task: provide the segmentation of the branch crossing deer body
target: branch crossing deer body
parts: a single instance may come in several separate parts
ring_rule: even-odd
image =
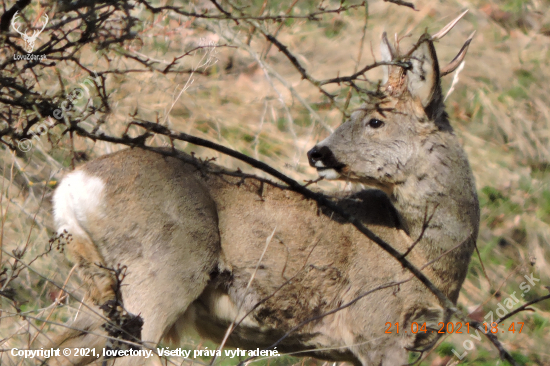
[[[70,173],[58,187],[54,197],[55,217],[59,232],[68,231],[74,238],[67,248],[90,287],[90,307],[104,304],[116,298],[112,274],[104,268],[123,264],[129,268],[120,293],[125,309],[144,318],[141,337],[145,345],[153,348],[163,339],[177,340],[189,327],[220,343],[233,321],[239,322],[227,339],[226,345],[249,349],[271,347],[276,341],[279,353],[296,352],[332,361],[348,361],[358,365],[398,365],[407,363],[407,349],[425,349],[433,344],[445,313],[437,298],[416,279],[395,284],[412,276],[398,262],[343,219],[297,193],[250,178],[245,178],[181,153],[178,159],[139,149],[130,149],[98,158]],[[474,179],[465,154],[447,119],[442,99],[440,76],[451,71],[439,68],[432,37],[423,35],[411,55],[400,56],[384,36],[381,49],[385,61],[401,60],[411,67],[387,66],[381,95],[354,112],[350,119],[308,153],[310,163],[324,178],[354,181],[376,187],[338,198],[338,204],[402,254],[412,247],[406,258],[423,270],[430,280],[456,304],[478,233],[479,211]],[[106,344],[101,316],[82,316],[70,327],[87,331],[68,330],[56,340],[56,347],[95,347],[99,353]],[[96,358],[61,358],[51,359],[48,364],[87,364]],[[429,332],[405,332],[413,322],[427,325]],[[116,361],[133,365],[142,361],[133,358]],[[398,321],[402,331],[394,332]],[[457,57],[464,57],[464,47]],[[387,322],[393,324],[389,334]]]

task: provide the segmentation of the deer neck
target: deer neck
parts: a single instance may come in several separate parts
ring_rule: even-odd
[[[461,285],[466,274],[471,254],[475,246],[479,224],[479,208],[474,179],[466,156],[453,131],[440,131],[426,138],[421,147],[418,159],[412,162],[406,179],[394,186],[390,196],[394,205],[402,217],[404,224],[413,240],[418,240],[418,250],[422,250],[428,261],[437,260],[428,269],[432,274],[432,279],[455,303]],[[449,254],[442,254],[450,250]]]

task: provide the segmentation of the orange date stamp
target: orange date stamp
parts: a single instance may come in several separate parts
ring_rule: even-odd
[[[454,322],[456,323],[450,322],[446,323],[442,322],[438,323],[439,330],[435,329],[427,328],[426,323],[417,323],[415,322],[411,323],[410,330],[406,329],[400,328],[399,322],[393,323],[387,321],[384,325],[388,328],[385,331],[386,334],[391,334],[408,333],[409,331],[413,334],[422,333],[433,333],[448,334],[453,333],[457,334],[470,333],[470,323]],[[483,325],[484,329],[471,327],[473,329],[478,329],[486,334],[491,333],[495,334],[500,332],[504,333],[507,327],[500,323],[500,329],[498,323],[494,322],[489,325],[486,321]],[[509,332],[521,334],[525,322],[512,322],[506,330]]]

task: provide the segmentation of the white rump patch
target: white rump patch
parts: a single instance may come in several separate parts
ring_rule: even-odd
[[[65,230],[75,236],[83,236],[87,237],[87,233],[82,228],[85,227],[90,215],[101,215],[101,209],[103,205],[103,192],[105,184],[99,177],[91,176],[80,170],[76,170],[67,175],[56,189],[53,199],[54,211],[54,217],[58,233],[62,233]]]

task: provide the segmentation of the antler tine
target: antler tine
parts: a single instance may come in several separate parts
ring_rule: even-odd
[[[47,14],[44,14],[45,19],[44,24],[41,30],[39,31],[42,32],[45,28],[48,23],[49,19],[49,18]]]
[[[462,47],[459,52],[455,57],[448,65],[443,68],[441,68],[440,73],[441,77],[453,72],[460,65],[464,59],[467,52],[470,44],[472,40],[476,33],[476,31],[474,30]]]
[[[456,18],[435,34],[431,36],[431,40],[433,41],[438,40],[444,37],[456,24],[469,10],[467,9]]]

